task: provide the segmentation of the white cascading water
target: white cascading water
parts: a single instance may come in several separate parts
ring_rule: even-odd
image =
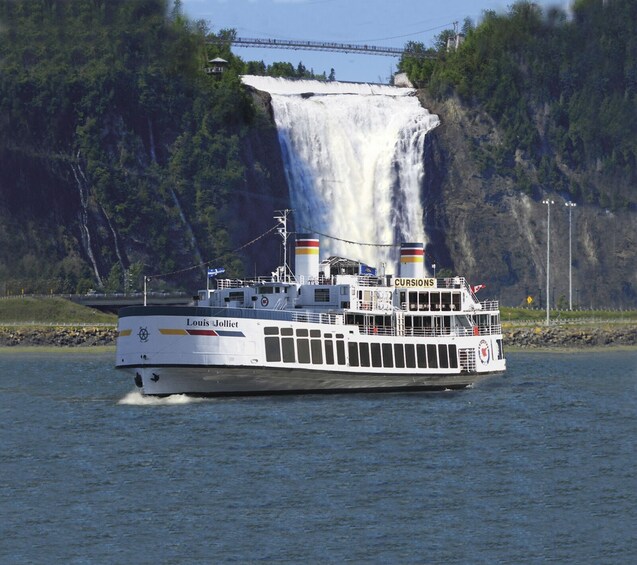
[[[379,85],[301,80],[297,81],[269,77],[243,76],[243,83],[270,94],[287,177],[297,230],[327,234],[342,240],[389,245],[385,247],[354,245],[335,239],[321,237],[321,258],[335,254],[380,267],[382,263],[397,268],[400,242],[425,242],[424,223],[421,196],[424,173],[424,143],[426,133],[439,124],[439,119],[421,106],[412,89]]]

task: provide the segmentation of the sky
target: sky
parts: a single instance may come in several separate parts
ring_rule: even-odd
[[[357,43],[389,47],[402,47],[409,41],[421,42],[427,47],[432,47],[436,36],[446,29],[452,29],[456,20],[461,28],[466,17],[479,24],[484,10],[493,10],[499,13],[506,13],[513,0],[267,0],[182,0],[182,11],[192,20],[205,19],[213,33],[225,28],[236,28],[238,37],[300,40],[345,43]],[[336,80],[363,82],[389,82],[389,78],[396,70],[398,57],[275,49],[246,48],[235,46],[232,51],[246,61],[251,60],[263,61],[266,65],[279,61],[289,61],[296,67],[299,62],[317,74],[325,72],[327,76],[334,67]],[[566,0],[534,0],[543,7],[558,6],[566,11],[571,2]]]

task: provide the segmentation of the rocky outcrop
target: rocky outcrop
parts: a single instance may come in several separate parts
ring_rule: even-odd
[[[637,346],[637,326],[601,327],[583,328],[574,326],[536,327],[522,329],[518,328],[505,331],[504,342],[506,346],[525,348],[581,348],[611,346]]]
[[[497,126],[483,110],[468,107],[454,97],[437,102],[424,91],[419,91],[419,98],[423,106],[440,117],[441,125],[427,135],[425,187],[424,191],[425,225],[429,241],[427,252],[436,260],[438,269],[448,269],[467,278],[474,284],[487,284],[480,299],[497,298],[506,306],[520,306],[530,295],[538,307],[546,304],[547,206],[541,203],[546,198],[554,201],[551,210],[550,234],[551,304],[556,306],[559,300],[569,300],[569,214],[565,205],[568,195],[544,191],[537,181],[537,172],[532,160],[521,152],[516,155],[516,170],[522,170],[530,183],[523,188],[510,171],[497,169],[490,156],[503,144]],[[629,208],[612,211],[580,200],[572,211],[572,283],[573,303],[586,308],[631,308],[637,305],[637,247],[634,227],[637,222],[637,211]],[[600,175],[589,174],[585,179],[593,188],[606,182]]]
[[[11,326],[9,327],[0,327],[0,347],[23,346],[83,347],[105,345],[114,345],[117,334],[117,330],[113,327],[61,327]]]

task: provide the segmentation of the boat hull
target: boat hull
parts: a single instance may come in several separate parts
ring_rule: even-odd
[[[322,372],[299,369],[279,370],[259,368],[193,367],[143,367],[127,369],[144,395],[160,395],[183,394],[203,396],[232,396],[268,394],[333,393],[362,392],[429,391],[435,391],[463,389],[488,376],[493,373],[444,375],[384,374]]]
[[[116,365],[129,373],[144,395],[188,394],[217,396],[317,392],[370,392],[377,391],[462,389],[491,374],[503,372],[506,367],[501,345],[501,336],[448,335],[438,336],[395,335],[385,336],[361,332],[357,326],[222,316],[219,310],[183,308],[130,309],[120,315]]]

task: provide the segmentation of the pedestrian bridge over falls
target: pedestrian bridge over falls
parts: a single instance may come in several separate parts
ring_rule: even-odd
[[[424,50],[410,50],[402,48],[386,47],[364,44],[353,44],[313,41],[290,40],[259,38],[235,38],[231,39],[221,38],[212,38],[207,40],[207,43],[219,45],[234,45],[243,47],[272,48],[314,51],[322,51],[399,57],[404,56],[433,59],[436,56]]]

